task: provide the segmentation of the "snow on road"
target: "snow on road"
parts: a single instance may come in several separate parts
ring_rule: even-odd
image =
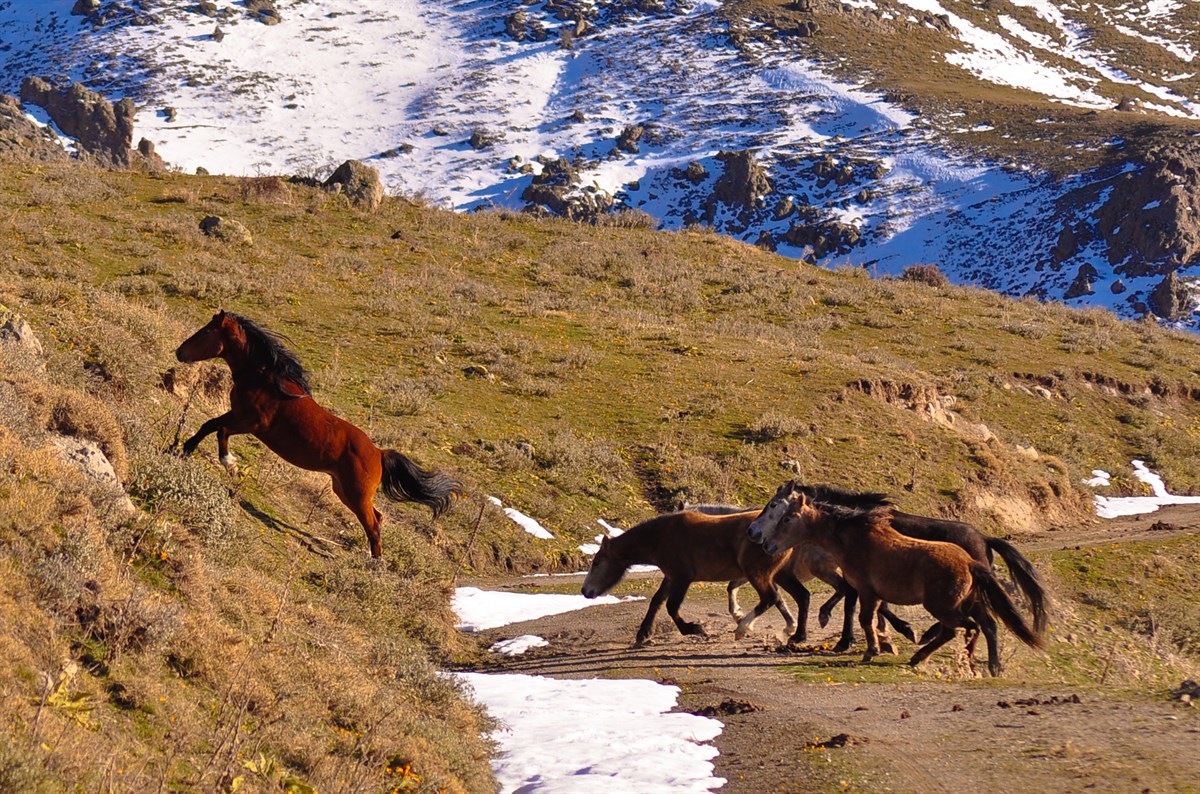
[[[474,632],[605,604],[645,599],[639,596],[618,597],[614,596],[603,596],[593,599],[588,599],[581,595],[542,593],[520,593],[488,591],[473,587],[459,587],[452,598],[452,607],[459,619],[457,626],[459,630]]]
[[[724,728],[718,720],[684,713],[672,713],[680,689],[645,680],[561,680],[529,675],[465,673],[458,678],[472,688],[478,701],[504,726],[493,735],[502,752],[492,764],[503,794],[612,794],[617,791],[644,794],[680,794],[708,792],[723,785],[726,780],[714,776],[712,760],[719,752],[710,743]]]

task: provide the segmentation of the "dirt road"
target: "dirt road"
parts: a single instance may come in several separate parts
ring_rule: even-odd
[[[834,656],[819,645],[836,640],[834,625],[820,630],[810,615],[810,649],[786,654],[773,634],[783,626],[777,613],[765,617],[747,641],[734,642],[721,586],[696,586],[683,606],[684,615],[703,622],[710,637],[681,637],[663,616],[650,646],[630,647],[646,602],[625,602],[512,625],[484,633],[484,641],[537,633],[550,645],[513,658],[493,657],[489,668],[564,677],[638,677],[680,685],[682,710],[710,710],[726,724],[718,745],[717,774],[729,780],[721,792],[877,791],[881,792],[996,791],[1093,792],[1200,791],[1200,710],[1148,694],[1114,694],[1097,685],[1067,688],[1012,679],[968,680],[961,650],[933,657],[920,678],[904,665],[913,648],[902,645],[900,654],[860,668],[854,657]],[[1200,508],[1191,506],[1018,541],[1023,548],[1044,550],[1200,531]],[[494,589],[529,589],[531,580],[476,583]],[[919,626],[928,621],[917,609],[906,612]],[[1002,640],[1009,654],[1019,652],[1010,634]]]

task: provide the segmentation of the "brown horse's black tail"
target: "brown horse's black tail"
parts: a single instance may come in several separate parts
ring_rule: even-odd
[[[422,469],[406,456],[395,450],[381,450],[383,474],[381,484],[382,491],[390,499],[396,501],[413,501],[431,507],[435,519],[450,506],[455,495],[463,492],[461,484],[456,480],[443,473]]]
[[[1047,603],[1047,594],[1034,567],[1012,544],[999,538],[989,537],[986,542],[989,549],[998,553],[1005,562],[1015,583],[1029,603],[1033,619],[1033,631],[1039,635],[1044,633],[1048,622]]]
[[[972,561],[971,568],[974,590],[987,610],[998,617],[1022,642],[1035,649],[1041,649],[1046,646],[1042,635],[1028,626],[995,576],[994,572],[985,564]]]

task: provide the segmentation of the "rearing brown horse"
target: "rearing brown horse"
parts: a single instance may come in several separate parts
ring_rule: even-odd
[[[191,455],[206,436],[217,432],[220,461],[233,473],[236,469],[228,445],[229,436],[250,433],[285,460],[301,468],[331,475],[333,492],[356,515],[367,534],[372,557],[382,557],[380,530],[382,516],[372,502],[379,487],[390,500],[414,501],[431,507],[435,518],[448,508],[456,494],[462,494],[461,484],[445,474],[424,470],[398,451],[378,449],[361,429],[329,412],[313,399],[306,372],[296,357],[285,345],[285,338],[262,327],[244,317],[221,310],[207,324],[181,344],[175,354],[180,362],[193,362],[220,357],[229,365],[233,379],[228,412],[205,422],[183,446],[183,455]]]

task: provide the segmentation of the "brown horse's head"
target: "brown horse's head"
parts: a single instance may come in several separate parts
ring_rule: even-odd
[[[595,598],[611,590],[623,577],[631,563],[620,558],[619,554],[615,549],[615,544],[606,536],[601,541],[600,548],[593,558],[592,563],[581,589],[582,594],[588,598]]]
[[[177,349],[175,355],[180,362],[194,362],[218,357],[223,353],[230,334],[236,331],[237,325],[235,320],[222,309],[211,320],[181,344]]]

